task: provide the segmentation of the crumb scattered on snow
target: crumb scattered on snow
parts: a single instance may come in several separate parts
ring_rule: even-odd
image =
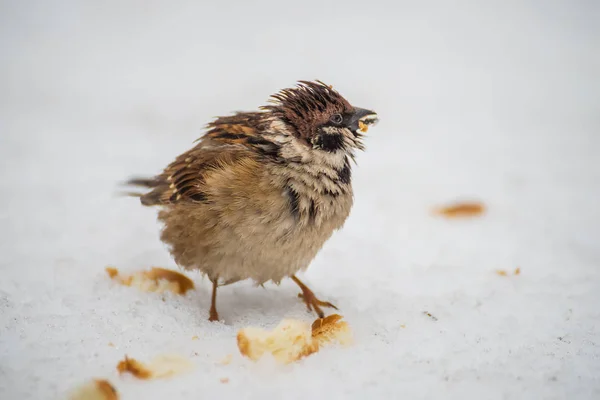
[[[505,270],[495,270],[496,274],[500,276],[508,276],[509,274],[509,272]],[[516,268],[513,273],[513,275],[520,275],[521,271],[521,269],[520,268]]]
[[[482,203],[476,202],[459,202],[434,209],[435,213],[444,216],[448,218],[458,218],[473,217],[482,215],[485,211],[485,207]]]
[[[109,277],[124,285],[137,288],[141,291],[162,293],[168,291],[178,294],[185,295],[186,291],[195,289],[193,281],[184,275],[176,271],[162,268],[154,267],[149,270],[136,272],[131,274],[120,274],[116,268],[112,267],[106,267],[106,271]]]
[[[140,379],[152,379],[172,377],[189,371],[193,369],[193,366],[187,358],[175,355],[162,355],[155,357],[150,363],[143,363],[135,359],[126,356],[117,366],[117,370],[122,374],[127,372]]]
[[[233,355],[231,354],[229,354],[226,356],[220,361],[219,362],[220,365],[227,365],[231,363],[233,359]]]
[[[118,393],[111,383],[103,379],[97,379],[86,383],[78,387],[71,392],[67,400],[119,400],[119,396]]]

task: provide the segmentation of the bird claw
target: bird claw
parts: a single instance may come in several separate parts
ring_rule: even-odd
[[[302,292],[297,296],[303,299],[309,311],[314,310],[318,315],[320,319],[324,318],[324,314],[320,307],[328,307],[336,309],[338,308],[331,303],[322,301],[318,299],[310,289],[301,281],[294,275],[290,276],[294,282],[299,286]]]
[[[311,291],[307,293],[299,293],[298,296],[300,298],[304,301],[309,311],[314,311],[318,314],[319,318],[324,318],[324,314],[320,307],[324,307],[333,308],[337,310],[339,309],[335,305],[329,302],[319,300]]]

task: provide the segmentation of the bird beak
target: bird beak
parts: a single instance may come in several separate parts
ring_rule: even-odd
[[[362,133],[366,133],[369,127],[370,126],[374,125],[378,122],[378,118],[377,114],[373,111],[355,107],[354,112],[349,124],[349,128],[351,129],[354,134]]]

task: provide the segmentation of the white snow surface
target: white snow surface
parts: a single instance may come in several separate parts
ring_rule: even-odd
[[[310,399],[422,398],[433,399],[599,399],[600,385],[600,5],[592,1],[411,2],[407,1],[280,2],[114,1],[2,1],[0,13],[0,399],[61,399],[80,384],[97,377],[110,379],[124,399],[263,398]],[[103,271],[108,264],[128,272],[155,266],[177,268],[160,239],[155,210],[118,195],[119,183],[132,175],[154,175],[202,134],[203,126],[214,116],[258,108],[270,94],[301,79],[320,79],[331,84],[355,105],[376,110],[382,122],[370,132],[353,174],[356,203],[346,225],[328,242],[302,278],[319,296],[336,304],[356,335],[352,348],[331,347],[291,365],[280,366],[267,359],[255,364],[239,355],[234,337],[243,326],[273,328],[282,318],[314,319],[297,297],[298,288],[290,281],[257,289],[248,281],[220,289],[218,304],[223,323],[208,323],[209,283],[191,272],[197,288],[186,296],[151,294],[114,284]],[[116,364],[125,354],[143,361],[170,352],[191,358],[195,371],[168,380],[142,381],[117,375]],[[432,216],[432,207],[459,199],[481,199],[489,208],[482,218],[451,221]],[[495,269],[522,270],[519,276],[498,276]],[[228,354],[234,355],[231,365],[217,365]]]

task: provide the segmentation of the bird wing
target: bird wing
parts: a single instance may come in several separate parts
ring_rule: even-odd
[[[158,176],[147,179],[130,179],[127,184],[141,186],[151,189],[148,193],[140,195],[142,204],[148,206],[187,203],[203,203],[210,200],[211,186],[217,177],[228,176],[243,174],[250,164],[255,165],[259,158],[277,158],[279,146],[260,135],[258,127],[260,120],[254,113],[242,113],[229,117],[222,117],[208,125],[210,129],[199,141],[195,147],[180,155]]]

